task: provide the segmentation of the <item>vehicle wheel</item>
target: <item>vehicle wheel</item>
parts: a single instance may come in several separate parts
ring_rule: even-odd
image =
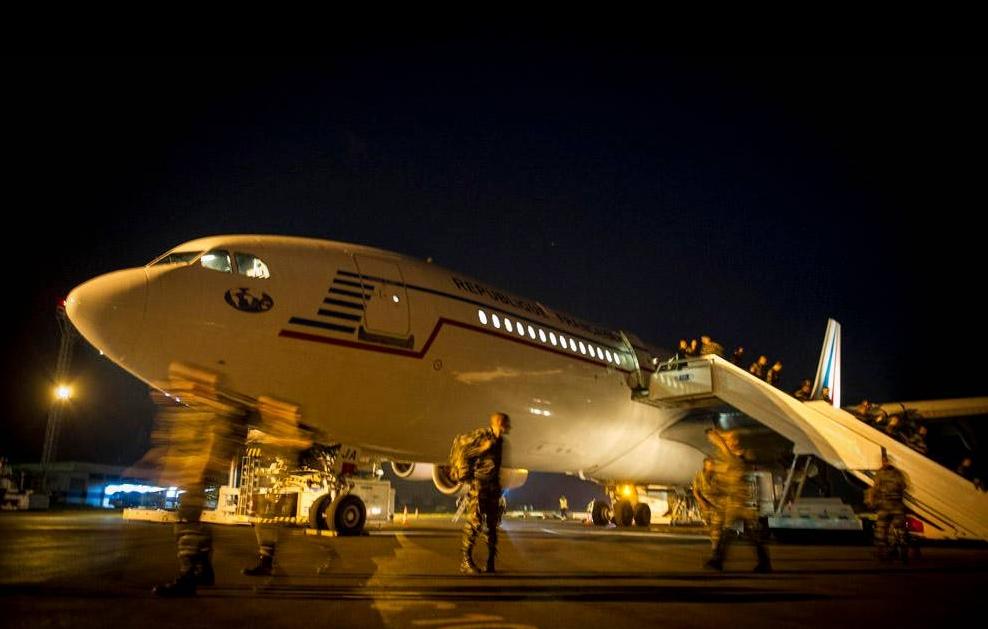
[[[632,523],[634,515],[634,509],[630,502],[622,499],[617,501],[613,508],[613,512],[612,515],[614,523],[619,527],[629,527]]]
[[[324,513],[327,506],[331,501],[331,496],[327,494],[316,499],[312,504],[309,509],[308,519],[310,528],[318,530],[325,530],[329,528]]]
[[[591,513],[591,517],[594,524],[600,526],[605,526],[610,522],[611,516],[610,506],[606,502],[595,500],[593,503]]]
[[[357,495],[347,494],[325,504],[323,511],[325,522],[332,523],[332,528],[341,536],[350,536],[359,535],[363,530],[366,519],[366,508],[363,502]]]
[[[651,511],[649,506],[644,503],[638,503],[634,509],[634,524],[639,527],[647,527],[650,525],[651,517]]]

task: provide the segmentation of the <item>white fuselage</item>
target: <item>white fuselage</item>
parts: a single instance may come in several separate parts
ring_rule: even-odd
[[[445,462],[453,435],[484,425],[493,410],[511,414],[513,426],[505,453],[505,466],[541,471],[578,472],[601,479],[642,483],[685,484],[700,466],[703,454],[692,447],[660,438],[661,431],[682,417],[682,411],[664,410],[633,401],[628,381],[640,360],[646,367],[652,355],[643,347],[631,347],[621,334],[589,324],[441,267],[381,250],[335,242],[272,236],[218,236],[185,243],[172,251],[247,253],[263,261],[271,276],[262,278],[207,268],[199,261],[155,264],[101,276],[74,289],[66,305],[71,320],[90,342],[134,375],[151,384],[165,381],[171,363],[187,363],[221,375],[223,387],[249,397],[268,396],[299,405],[306,421],[332,438],[394,461]]]

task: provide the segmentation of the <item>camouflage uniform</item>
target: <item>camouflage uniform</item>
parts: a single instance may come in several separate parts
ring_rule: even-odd
[[[812,393],[813,392],[805,387],[800,387],[802,388],[798,389],[792,394],[794,398],[800,401],[805,402],[809,400]]]
[[[886,556],[888,549],[888,534],[890,525],[901,527],[905,526],[905,508],[903,500],[907,484],[906,478],[902,472],[890,464],[886,464],[877,471],[873,480],[873,485],[868,493],[868,504],[876,509],[876,520],[874,530],[874,543],[880,556]]]
[[[720,497],[721,533],[707,566],[718,570],[722,569],[733,532],[728,530],[740,522],[745,536],[755,545],[757,558],[756,572],[767,572],[772,569],[763,538],[757,510],[753,503],[750,484],[747,477],[750,467],[743,450],[729,447],[726,443],[712,439],[718,449],[714,472],[714,481],[715,493]]]
[[[764,379],[767,365],[763,365],[756,361],[750,365],[748,370],[751,374],[760,379]]]
[[[275,477],[283,479],[290,466],[297,463],[300,452],[312,445],[312,433],[300,425],[300,414],[294,405],[282,403],[262,396],[258,401],[259,428],[248,431],[248,443],[259,449],[267,461],[273,462],[270,468],[276,470]],[[252,517],[259,555],[257,565],[243,569],[242,573],[247,576],[267,576],[272,574],[273,564],[278,538],[277,518],[292,515],[279,513],[277,509],[277,500],[270,494],[252,496],[254,507]]]
[[[906,441],[907,445],[914,450],[924,455],[928,455],[928,446],[923,435],[915,431]]]
[[[717,549],[722,535],[723,519],[723,514],[720,497],[717,492],[713,471],[702,469],[695,475],[693,482],[693,495],[708,527],[712,551]]]
[[[781,370],[777,370],[770,367],[765,374],[765,381],[769,384],[773,386],[780,387]]]
[[[195,595],[197,585],[213,585],[214,577],[211,564],[212,540],[211,529],[200,521],[205,499],[205,486],[222,484],[228,474],[230,461],[243,439],[244,427],[244,414],[241,408],[219,401],[205,386],[185,382],[183,397],[190,405],[179,406],[160,396],[155,399],[160,405],[152,435],[153,448],[142,460],[159,468],[158,481],[163,485],[183,488],[175,531],[180,574],[175,581],[155,587],[154,594],[167,597]]]
[[[478,571],[472,559],[472,550],[486,520],[488,549],[487,572],[494,572],[494,562],[497,552],[497,532],[500,516],[499,502],[501,497],[500,475],[503,439],[495,436],[491,428],[483,428],[473,432],[470,439],[471,445],[467,452],[467,457],[471,462],[472,478],[469,485],[462,542],[463,563],[460,569],[466,572]]]
[[[723,346],[716,342],[708,339],[707,341],[702,342],[699,351],[700,355],[715,355],[723,357],[724,353],[724,349]]]

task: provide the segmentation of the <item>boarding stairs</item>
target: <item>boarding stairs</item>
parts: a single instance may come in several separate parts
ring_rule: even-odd
[[[841,470],[845,470],[870,486],[874,474],[881,466],[881,450],[885,449],[891,463],[906,474],[910,485],[905,498],[906,506],[923,521],[926,536],[931,538],[988,540],[988,494],[977,490],[972,483],[902,443],[864,423],[849,413],[822,401],[802,402],[718,356],[705,356],[695,359],[664,364],[649,377],[647,390],[641,390],[639,398],[651,404],[668,407],[696,407],[716,399],[737,409],[792,442],[795,456],[812,455]]]

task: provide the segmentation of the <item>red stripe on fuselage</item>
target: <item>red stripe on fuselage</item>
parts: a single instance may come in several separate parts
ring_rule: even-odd
[[[345,347],[353,349],[372,351],[411,358],[420,359],[424,358],[443,325],[448,325],[492,336],[500,340],[510,341],[543,351],[547,351],[555,354],[601,367],[609,367],[624,373],[630,373],[630,370],[599,362],[585,357],[530,341],[520,336],[510,336],[481,327],[445,318],[440,318],[423,347],[420,351],[396,349],[373,344],[363,343],[282,329],[278,336]]]

